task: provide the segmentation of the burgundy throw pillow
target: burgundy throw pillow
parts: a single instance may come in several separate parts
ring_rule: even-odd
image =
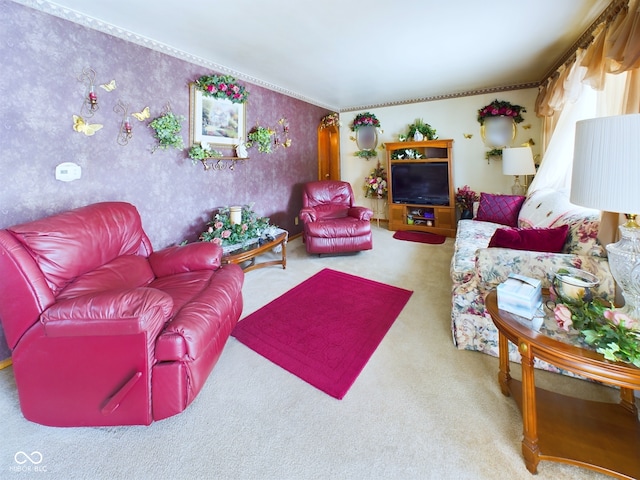
[[[475,220],[491,222],[513,227],[518,227],[518,218],[520,210],[526,198],[525,196],[511,195],[505,195],[481,193],[478,212]]]
[[[527,229],[507,228],[500,228],[496,230],[489,243],[489,247],[497,247],[540,252],[561,253],[566,240],[569,229],[569,225],[564,225],[554,228],[543,228],[539,229],[531,228]]]

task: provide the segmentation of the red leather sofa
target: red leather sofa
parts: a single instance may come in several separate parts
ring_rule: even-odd
[[[149,239],[143,230],[139,213],[132,204],[106,201],[0,231],[0,319],[12,352],[13,368],[22,412],[29,421],[52,426],[90,426],[147,424],[180,413],[192,402],[204,385],[242,311],[243,271],[236,265],[220,266],[222,248],[212,243],[204,242],[172,247],[154,253]]]
[[[302,201],[303,207],[299,214],[300,220],[304,223],[303,239],[308,253],[319,254],[345,253],[372,249],[373,245],[370,219],[373,215],[373,211],[368,208],[354,205],[354,197],[351,185],[347,182],[331,180],[323,180],[304,184]]]

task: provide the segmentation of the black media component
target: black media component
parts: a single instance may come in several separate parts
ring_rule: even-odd
[[[447,162],[427,162],[421,163],[391,164],[392,190],[392,203],[403,204],[450,206],[449,189],[449,171]]]

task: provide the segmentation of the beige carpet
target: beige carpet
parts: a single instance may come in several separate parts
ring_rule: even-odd
[[[497,384],[497,359],[481,353],[456,350],[451,342],[449,261],[454,247],[452,238],[439,246],[395,240],[383,226],[374,228],[374,250],[353,255],[320,258],[307,256],[300,238],[288,243],[288,268],[271,267],[247,273],[244,291],[245,316],[325,267],[365,277],[416,291],[344,399],[336,400],[276,366],[232,338],[200,395],[184,413],[146,427],[88,428],[50,428],[28,422],[21,417],[11,368],[0,371],[0,478],[85,479],[403,479],[566,479],[609,478],[580,468],[543,461],[535,478],[526,471],[520,452],[521,418],[513,400],[502,395]],[[612,389],[545,372],[535,372],[539,384],[591,398],[617,399]],[[45,472],[16,473],[15,453],[40,451]]]

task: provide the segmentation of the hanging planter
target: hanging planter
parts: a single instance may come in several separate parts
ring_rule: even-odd
[[[182,123],[185,120],[183,116],[173,114],[167,106],[167,113],[153,119],[148,126],[154,130],[154,136],[158,141],[158,145],[155,146],[152,151],[159,149],[165,150],[170,148],[183,149],[184,145],[183,139],[181,135]]]
[[[260,153],[272,153],[273,136],[275,135],[275,131],[266,127],[262,127],[258,125],[251,130],[247,136],[249,141],[245,143],[248,148],[256,147]]]

